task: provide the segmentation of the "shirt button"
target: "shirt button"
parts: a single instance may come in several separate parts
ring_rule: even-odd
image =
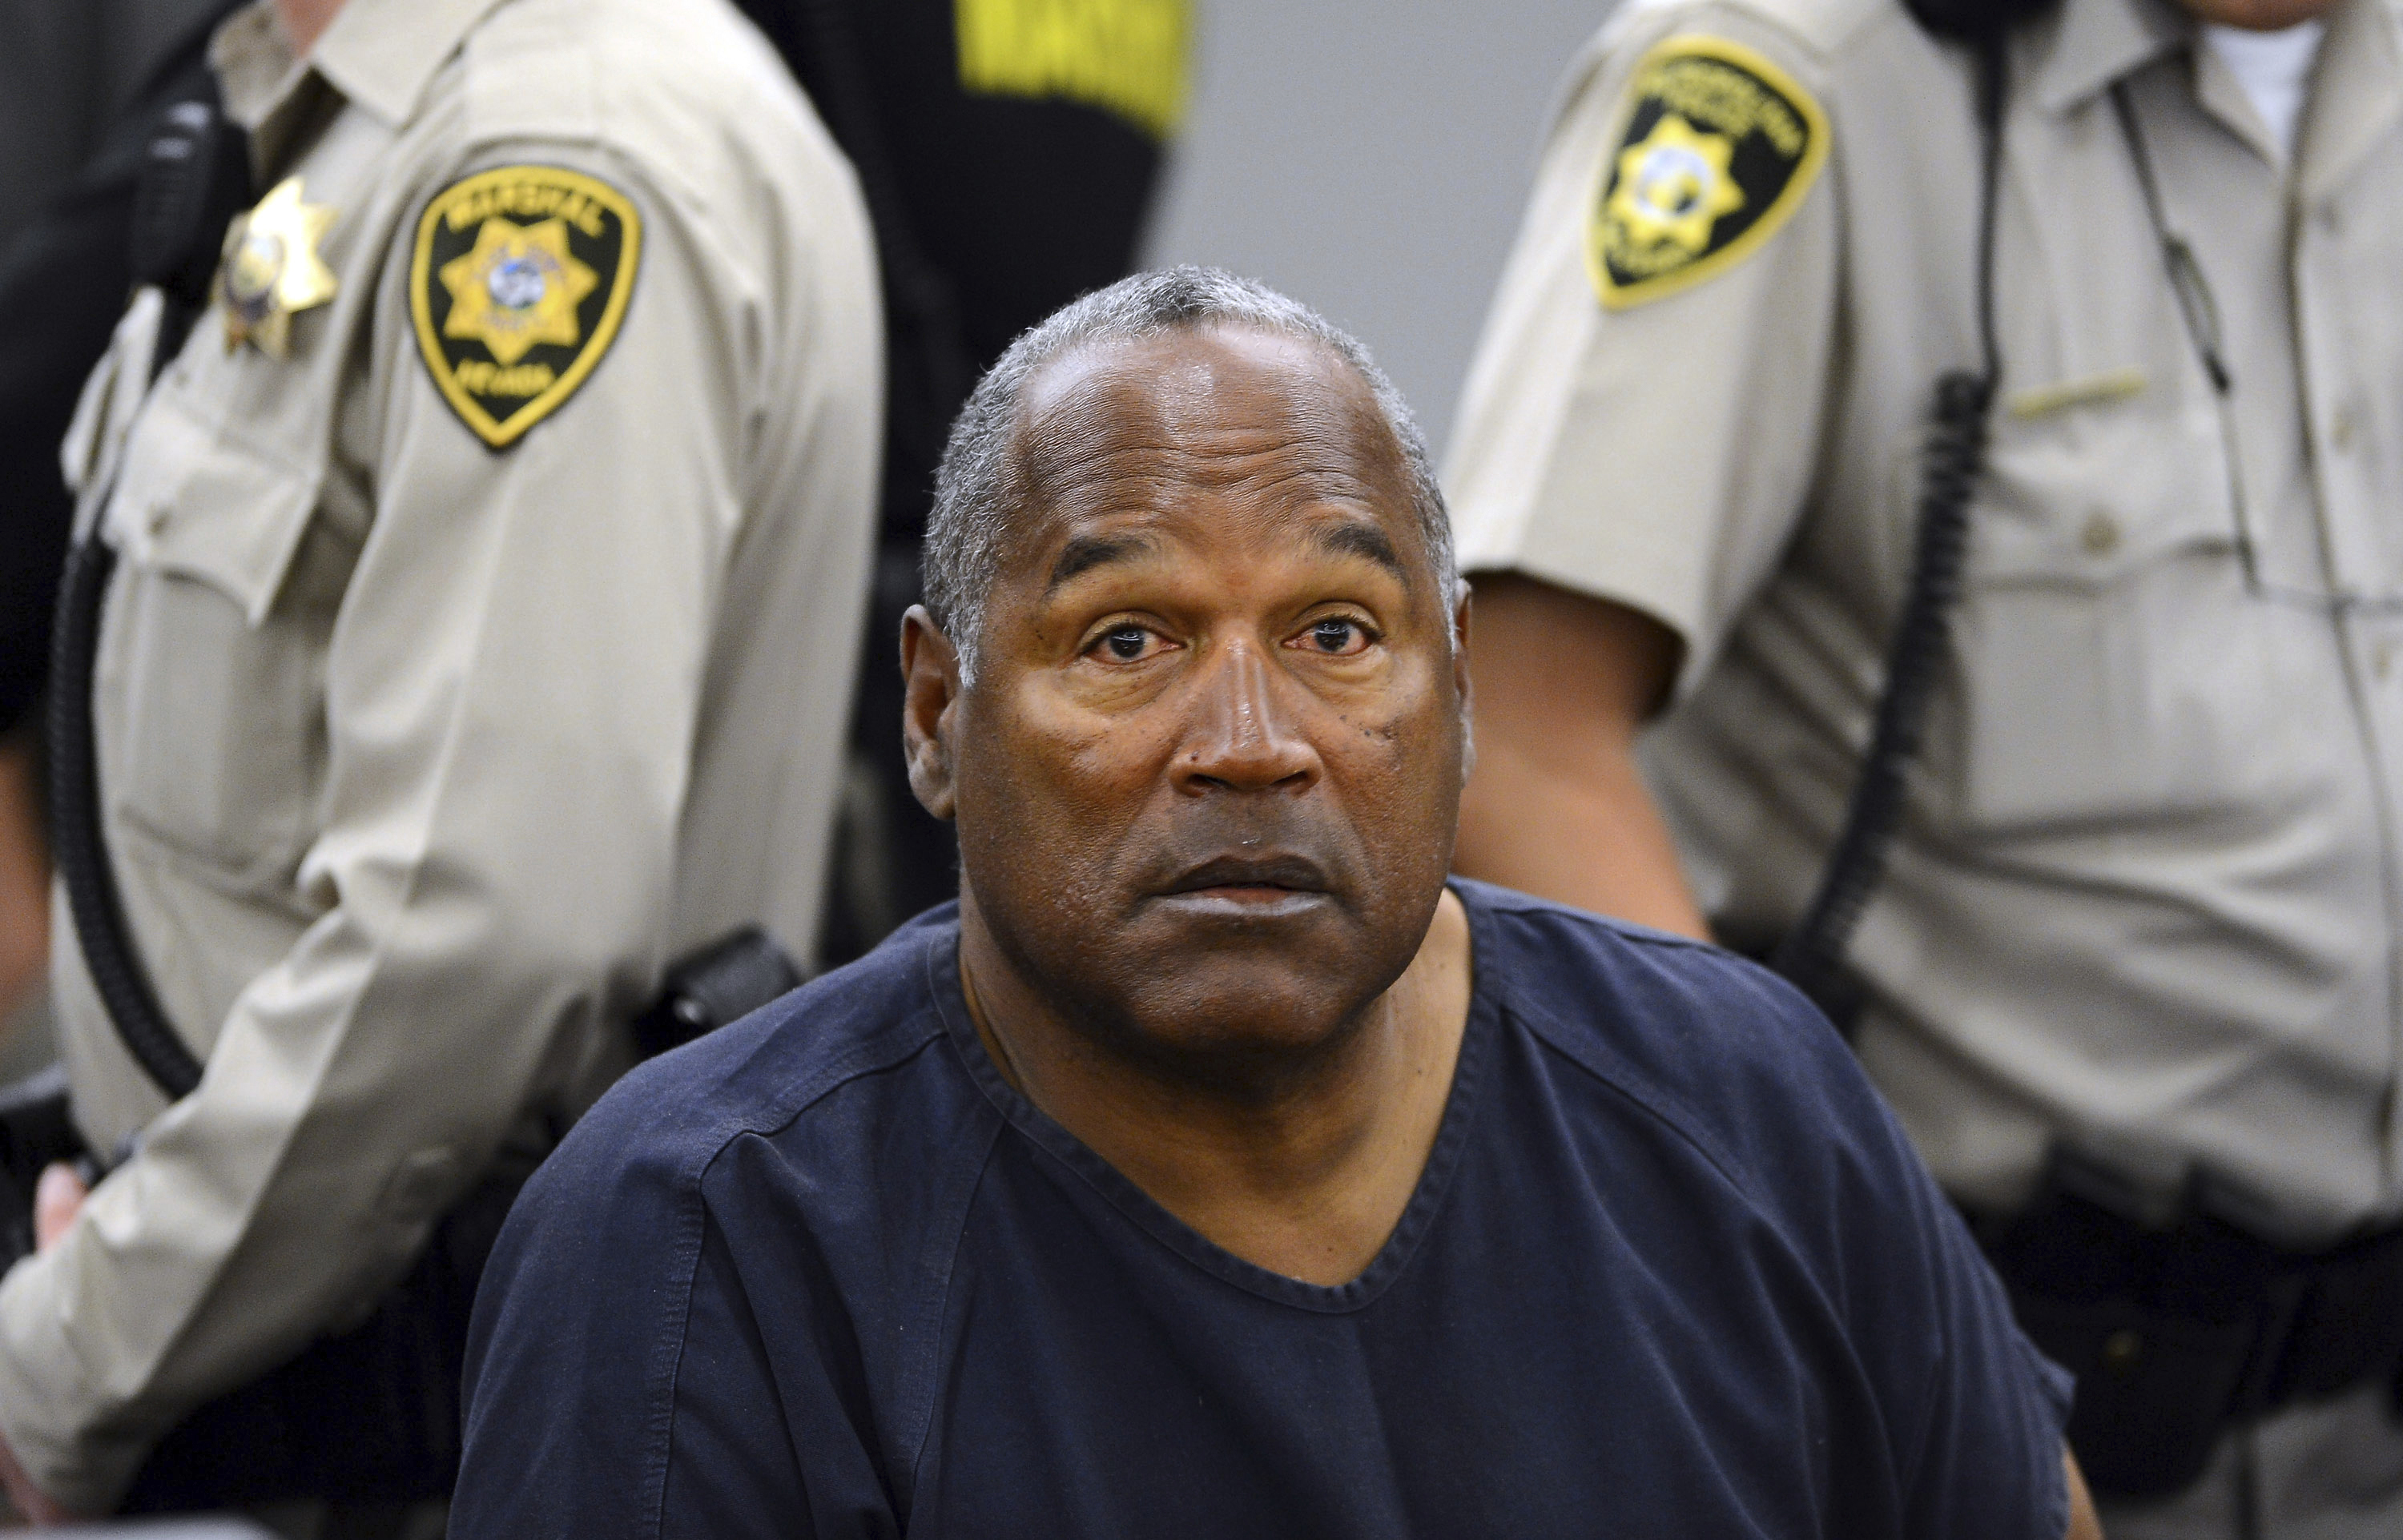
[[[2317,221],[2324,232],[2331,236],[2337,235],[2341,227],[2341,219],[2336,204],[2332,201],[2321,206],[2317,213]]]
[[[2387,680],[2393,672],[2397,653],[2396,644],[2391,640],[2382,640],[2372,648],[2370,659],[2371,671],[2376,679],[2382,681]]]
[[[160,534],[170,521],[172,511],[171,506],[163,501],[149,505],[146,512],[145,519],[147,531],[154,535]]]
[[[2080,542],[2083,548],[2089,555],[2100,558],[2112,554],[2118,548],[2120,535],[2118,524],[2107,513],[2096,512],[2090,517],[2081,530]]]
[[[2349,450],[2356,432],[2356,417],[2351,407],[2338,409],[2331,421],[2329,435],[2331,446],[2339,451]]]

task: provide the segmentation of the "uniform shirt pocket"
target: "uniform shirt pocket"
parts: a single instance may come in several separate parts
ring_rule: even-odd
[[[2210,402],[2177,404],[2140,395],[2134,399],[2073,406],[2027,419],[1998,412],[1973,522],[1970,580],[1978,588],[2041,587],[2099,593],[2179,552],[2234,552],[2236,534],[2220,421]]]
[[[2178,403],[2157,393],[2024,419],[1998,415],[1986,477],[1972,510],[1969,569],[1954,634],[1960,671],[1962,800],[1966,820],[1985,832],[2065,833],[2090,824],[2119,825],[2236,805],[2275,791],[2289,734],[2277,730],[2283,675],[2293,670],[2271,620],[2247,598],[2218,418],[2208,402]]]
[[[322,754],[319,731],[322,657],[330,617],[278,601],[311,523],[320,479],[215,430],[174,391],[162,391],[149,403],[134,431],[106,517],[107,534],[119,552],[119,570],[109,598],[98,685],[105,795],[116,818],[173,849],[253,885],[284,881],[300,854]]]

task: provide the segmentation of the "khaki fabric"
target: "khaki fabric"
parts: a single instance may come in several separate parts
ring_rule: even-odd
[[[1859,1047],[1938,1176],[1960,1198],[2004,1207],[2023,1197],[2055,1141],[2164,1204],[2199,1178],[2221,1211],[2298,1244],[2398,1214],[2396,925],[2403,709],[2403,31],[2386,0],[2343,0],[2332,13],[2291,167],[2219,58],[2166,0],[2068,0],[2015,41],[1999,208],[1996,306],[2003,379],[1950,658],[1892,866],[1852,952],[1871,992]],[[1911,550],[1919,451],[1938,376],[1976,367],[1978,142],[1968,59],[1920,32],[1895,0],[1672,0],[1622,13],[1577,64],[1470,380],[1447,476],[1465,569],[1513,569],[1652,614],[1687,643],[1674,703],[1643,751],[1706,913],[1731,944],[1763,948],[1793,922],[1821,871],[1866,742]],[[1795,215],[1745,261],[1652,301],[1605,312],[1584,274],[1583,229],[1637,61],[1664,37],[1728,38],[1766,57],[1813,93],[1830,123],[1831,156]],[[2189,241],[2216,306],[2236,385],[2225,417],[2183,326],[2109,91],[2124,81],[2174,228]]]
[[[101,1151],[139,1131],[140,1154],[101,1184],[66,1242],[0,1285],[0,1428],[39,1483],[71,1507],[109,1507],[158,1435],[188,1410],[361,1316],[495,1155],[537,1156],[627,1063],[626,1024],[676,954],[757,919],[800,956],[812,944],[867,575],[881,413],[880,309],[866,217],[851,173],[768,46],[718,0],[679,7],[672,23],[637,0],[349,0],[307,62],[291,59],[264,3],[232,17],[214,45],[230,114],[253,129],[258,187],[299,174],[305,202],[337,211],[321,250],[340,286],[330,304],[294,316],[288,360],[226,342],[220,300],[146,394],[158,296],[141,296],[90,385],[65,458],[119,560],[104,622],[96,705],[106,831],[132,925],[162,1006],[208,1066],[200,1089],[170,1108],[122,1048],[93,994],[60,904],[59,1025],[84,1131]],[[489,450],[438,394],[410,323],[410,258],[420,212],[465,174],[520,163],[566,169],[613,187],[639,212],[643,243],[622,326],[582,386],[510,447]]]

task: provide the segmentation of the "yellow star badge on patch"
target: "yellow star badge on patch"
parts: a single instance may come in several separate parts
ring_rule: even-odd
[[[1646,139],[1621,151],[1609,207],[1634,242],[1647,247],[1670,242],[1691,257],[1706,252],[1716,219],[1743,208],[1747,201],[1729,172],[1733,144],[1722,134],[1699,132],[1682,118],[1671,113],[1660,116]]]
[[[229,353],[245,340],[279,361],[288,356],[291,315],[328,302],[338,291],[338,281],[316,249],[337,215],[333,207],[304,203],[302,180],[295,175],[281,182],[252,210],[236,217],[229,228],[215,285],[225,307],[225,333]]]
[[[442,328],[445,337],[480,340],[499,365],[514,365],[538,342],[572,347],[582,339],[576,307],[599,284],[598,274],[570,253],[564,220],[555,217],[527,228],[497,215],[484,220],[472,251],[443,265],[438,276],[453,300]]]
[[[595,178],[551,166],[509,166],[466,177],[435,197],[419,221],[410,286],[412,319],[423,356],[438,389],[466,425],[493,449],[506,448],[563,403],[588,377],[614,340],[627,307],[639,258],[642,222],[630,200]]]
[[[1632,78],[1621,137],[1603,166],[1587,233],[1589,273],[1605,308],[1623,309],[1676,292],[1741,262],[1779,229],[1811,188],[1827,155],[1829,132],[1823,111],[1810,94],[1760,53],[1723,39],[1688,35],[1664,41],[1641,62]]]

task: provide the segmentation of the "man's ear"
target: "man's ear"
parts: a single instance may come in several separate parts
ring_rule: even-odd
[[[924,605],[911,605],[904,616],[900,638],[901,667],[904,677],[903,739],[910,783],[915,797],[932,816],[949,821],[955,812],[953,723],[961,691],[956,649]]]
[[[1465,581],[1460,584],[1459,596],[1452,617],[1453,668],[1459,703],[1463,747],[1462,777],[1464,784],[1473,770],[1476,754],[1474,734],[1472,677],[1470,664],[1472,591]]]

